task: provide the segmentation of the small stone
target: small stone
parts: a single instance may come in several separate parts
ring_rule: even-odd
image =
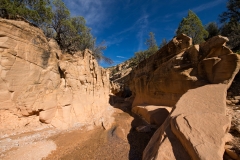
[[[231,105],[232,103],[230,100],[226,100],[226,103],[227,105]]]
[[[231,100],[232,103],[235,104],[239,103],[239,100]]]
[[[230,145],[225,145],[225,147],[223,148],[227,149],[231,149],[233,147]]]
[[[234,96],[235,101],[236,100],[240,100],[240,96]]]

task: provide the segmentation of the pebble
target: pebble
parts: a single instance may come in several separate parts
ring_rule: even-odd
[[[239,100],[231,100],[232,103],[235,104],[239,103]]]

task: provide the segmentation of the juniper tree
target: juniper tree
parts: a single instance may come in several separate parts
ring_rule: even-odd
[[[208,32],[209,33],[207,38],[205,39],[209,39],[215,36],[219,35],[219,30],[218,26],[215,22],[211,22],[207,24],[206,27],[205,27]]]
[[[228,22],[232,22],[233,24],[233,22],[238,23],[240,22],[240,1],[238,0],[228,0],[227,7],[227,11],[226,11],[219,15],[220,21],[222,23]]]
[[[40,27],[44,32],[47,37],[55,39],[63,52],[73,53],[77,51],[86,49],[87,48],[92,50],[97,60],[103,60],[108,63],[113,62],[108,58],[103,55],[103,50],[107,48],[103,45],[99,46],[96,46],[96,39],[92,36],[90,28],[87,27],[85,19],[81,16],[73,17],[70,16],[70,12],[68,8],[67,8],[62,0],[0,0],[0,7],[7,10],[7,11],[13,18],[17,15],[21,16]]]
[[[161,44],[160,42],[159,49],[160,49],[166,45],[167,45],[168,42],[167,41],[165,38],[163,38]]]
[[[157,42],[156,44],[155,34],[152,32],[149,33],[149,37],[146,41],[146,45],[148,46],[147,52],[148,56],[149,56],[155,53],[158,49]]]
[[[52,18],[52,12],[51,7],[50,0],[0,0],[0,7],[6,9],[10,16],[12,18],[16,17],[16,14],[25,18],[29,21],[41,27],[43,25],[50,22]]]
[[[229,0],[227,4],[227,11],[223,12],[220,16],[219,14],[220,22],[224,23],[221,29],[221,34],[228,37],[229,38],[229,42],[227,43],[232,50],[235,51],[240,51],[240,1],[238,0]]]
[[[193,11],[189,10],[188,15],[186,18],[183,18],[178,27],[178,28],[176,32],[177,35],[183,33],[191,37],[193,41],[193,44],[198,44],[204,42],[204,39],[208,37],[208,32],[207,32],[202,24],[201,20],[199,18]]]

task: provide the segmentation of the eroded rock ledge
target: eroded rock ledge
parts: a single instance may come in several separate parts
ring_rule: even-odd
[[[217,36],[200,45],[192,45],[192,41],[191,38],[185,35],[181,35],[176,37],[165,46],[153,55],[139,64],[130,74],[128,84],[131,90],[136,95],[132,106],[140,105],[144,103],[149,104],[170,106],[174,106],[181,96],[189,90],[195,88],[208,84],[224,83],[230,85],[233,78],[237,73],[239,69],[238,65],[239,59],[238,55],[233,53],[224,43],[228,41],[227,37]]]
[[[130,74],[128,84],[135,98],[133,102],[132,111],[141,115],[150,123],[160,124],[159,128],[155,133],[145,150],[143,155],[143,159],[194,159],[198,160],[203,159],[209,160],[216,159],[223,159],[224,146],[227,141],[227,134],[230,128],[231,120],[226,115],[226,93],[240,67],[240,57],[224,45],[229,40],[225,37],[219,36],[214,37],[206,42],[199,45],[192,45],[192,39],[184,35],[179,35],[156,53],[149,58],[140,63]],[[163,124],[161,116],[167,117],[160,110],[169,111],[168,107],[163,106],[169,106],[173,108],[169,115],[166,119]],[[160,111],[157,113],[147,107],[149,104]],[[158,122],[158,118],[161,122]]]
[[[67,128],[79,124],[95,124],[99,125],[108,118],[111,113],[108,102],[109,98],[109,78],[108,74],[103,68],[99,67],[90,50],[85,50],[74,55],[62,54],[58,46],[54,40],[47,40],[43,33],[39,28],[31,26],[27,22],[0,19],[0,104],[1,120],[0,124],[1,133],[8,124],[6,122],[7,118],[2,115],[7,111],[20,117],[39,116],[40,122],[48,123],[59,128]],[[16,129],[27,124],[12,125]]]

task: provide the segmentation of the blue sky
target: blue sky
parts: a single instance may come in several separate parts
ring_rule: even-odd
[[[88,27],[92,28],[92,34],[97,38],[97,42],[105,41],[108,48],[104,51],[104,55],[114,60],[114,65],[118,64],[132,57],[136,51],[145,50],[146,48],[145,42],[148,37],[149,32],[154,32],[158,45],[160,44],[163,38],[170,40],[174,37],[177,28],[183,17],[186,17],[189,9],[195,12],[201,20],[204,25],[213,21],[219,23],[218,19],[218,15],[225,11],[227,0],[160,0],[70,0],[72,1],[63,0],[70,11],[72,16],[83,16],[86,20]],[[105,67],[110,66],[101,62],[100,65]]]

